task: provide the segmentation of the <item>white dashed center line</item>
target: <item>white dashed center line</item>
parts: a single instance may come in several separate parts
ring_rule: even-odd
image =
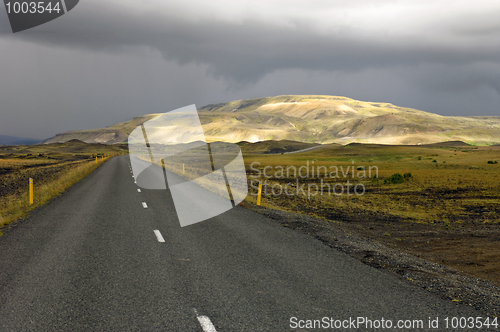
[[[162,235],[159,230],[154,230],[154,232],[157,238],[158,242],[162,243],[166,242],[165,241]]]
[[[137,189],[137,192],[141,192],[141,189]]]
[[[147,202],[142,202],[142,204],[144,208],[148,208],[147,204],[145,203]]]
[[[217,332],[209,317],[208,316],[200,315],[198,313],[196,309],[193,309],[202,328],[204,332]]]

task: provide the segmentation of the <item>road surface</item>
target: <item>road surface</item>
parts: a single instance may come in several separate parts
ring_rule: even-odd
[[[295,151],[287,152],[282,153],[284,154],[291,154],[304,152],[312,150],[319,148],[324,147],[324,145],[319,145],[317,146],[316,146],[308,148]]]
[[[204,222],[180,228],[169,190],[138,190],[129,168],[129,156],[111,158],[91,175],[45,206],[38,209],[31,216],[0,238],[0,331],[287,331],[313,331],[334,329],[313,329],[305,326],[325,317],[345,324],[350,319],[365,317],[374,321],[391,320],[392,324],[422,320],[425,328],[391,329],[395,331],[443,331],[445,317],[476,317],[485,315],[459,304],[444,301],[411,284],[398,280],[387,273],[367,266],[354,259],[327,246],[307,235],[278,225],[271,220],[240,206]],[[428,317],[440,319],[439,329],[428,329]],[[375,331],[362,325],[352,331]]]

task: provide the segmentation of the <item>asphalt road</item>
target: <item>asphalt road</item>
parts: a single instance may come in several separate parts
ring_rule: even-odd
[[[317,331],[334,329],[290,328],[310,320],[320,320],[324,317],[345,320],[367,317],[373,321],[391,320],[394,328],[399,320],[422,320],[425,328],[411,329],[391,329],[395,331],[443,331],[446,318],[485,316],[481,313],[459,304],[444,301],[409,283],[396,279],[387,273],[367,266],[327,246],[307,235],[278,225],[271,220],[240,206],[204,222],[180,228],[169,190],[138,190],[130,171],[128,155],[110,159],[91,175],[45,206],[36,210],[31,216],[0,238],[0,331],[285,331]],[[428,329],[428,317],[440,319],[439,329]],[[366,328],[362,325],[352,331],[385,330]]]

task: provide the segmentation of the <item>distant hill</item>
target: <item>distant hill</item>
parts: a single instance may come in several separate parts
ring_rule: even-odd
[[[70,141],[63,143],[40,144],[34,145],[28,145],[10,146],[4,145],[0,146],[0,154],[8,158],[12,156],[19,156],[25,158],[31,159],[45,156],[50,159],[65,159],[72,160],[87,159],[98,154],[106,154],[113,155],[127,153],[128,151],[128,144],[122,144],[106,145],[98,143],[87,143],[77,140],[70,140]],[[65,154],[71,154],[71,156],[65,156]]]
[[[39,143],[43,142],[41,140],[28,138],[23,138],[11,136],[0,135],[0,145],[31,145]]]
[[[410,145],[427,144],[451,141],[460,141],[470,144],[500,144],[500,117],[487,116],[465,117],[456,117],[444,116],[409,108],[401,107],[388,103],[366,102],[343,97],[312,95],[288,95],[282,96],[243,100],[205,106],[199,109],[200,119],[208,141],[247,142],[291,140],[299,142],[323,144],[330,143],[347,144],[353,142],[383,144],[406,144]],[[150,114],[135,118],[130,121],[101,129],[68,132],[57,135],[44,142],[62,142],[75,138],[86,142],[115,143],[126,141],[129,133],[139,124],[159,114]]]
[[[446,147],[461,147],[468,146],[470,145],[466,143],[461,141],[446,141],[448,142],[442,142],[429,144],[427,144],[431,146]]]
[[[159,115],[160,114],[149,114],[136,117],[129,121],[117,124],[100,129],[96,129],[73,131],[64,132],[57,135],[44,141],[45,144],[56,143],[63,143],[74,139],[88,143],[95,143],[110,144],[123,143],[128,140],[128,136],[132,131],[134,129],[141,124]]]

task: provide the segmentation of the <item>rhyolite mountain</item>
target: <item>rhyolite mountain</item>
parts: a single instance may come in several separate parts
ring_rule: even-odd
[[[234,101],[204,106],[198,110],[207,141],[239,142],[244,141],[253,142],[269,140],[288,140],[311,143],[336,143],[345,144],[354,142],[363,143],[398,144],[416,145],[450,141],[461,141],[473,144],[500,144],[500,116],[473,116],[467,117],[443,116],[410,108],[396,106],[389,103],[359,101],[345,97],[313,95],[285,95],[272,97]],[[102,143],[109,144],[126,142],[129,134],[135,127],[160,114],[149,114],[137,117],[127,122],[116,124],[105,128],[65,132],[46,140],[45,143],[65,142],[72,139],[76,139],[90,143]],[[474,110],[479,115],[481,110]]]

